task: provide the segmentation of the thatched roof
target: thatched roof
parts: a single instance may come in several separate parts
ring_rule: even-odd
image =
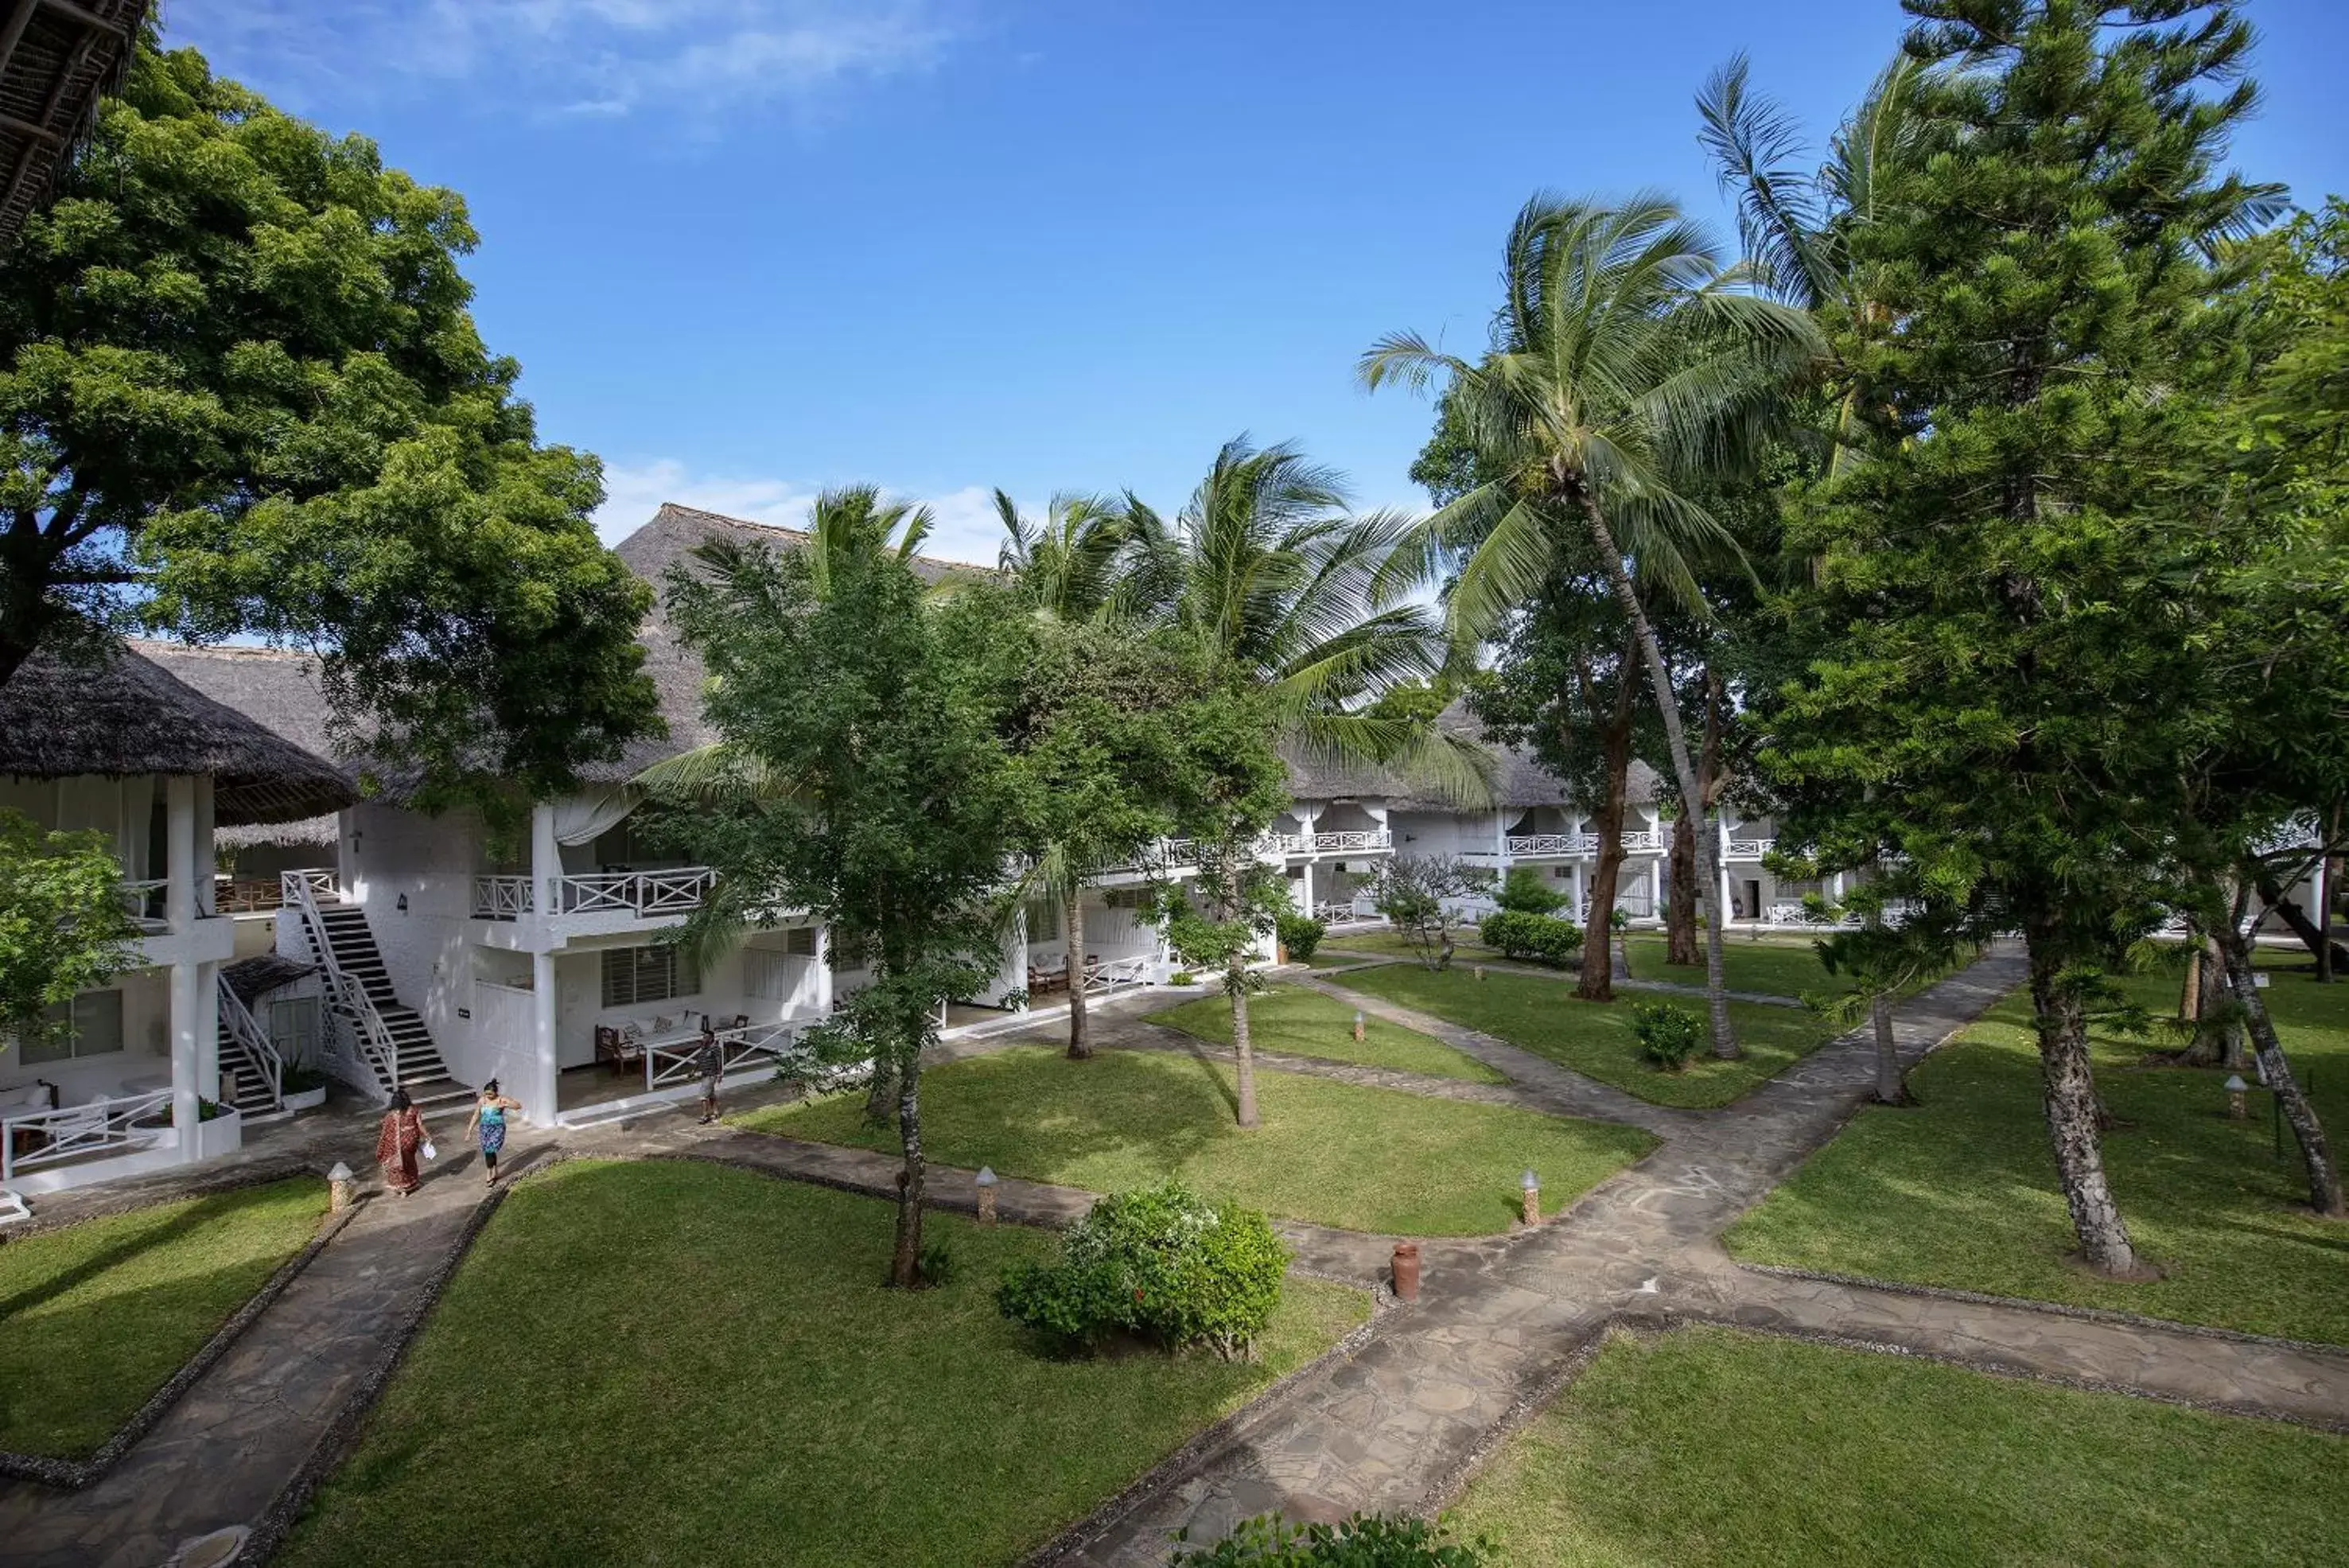
[[[339,817],[330,813],[285,823],[246,825],[216,830],[214,836],[216,845],[233,849],[264,847],[303,847],[336,845],[339,839]]]
[[[11,0],[0,13],[0,247],[13,240],[27,213],[47,195],[57,170],[70,159],[93,122],[98,99],[118,83],[147,7],[147,0]]]
[[[1293,748],[1283,748],[1292,794],[1300,800],[1331,800],[1348,796],[1382,800],[1395,809],[1442,813],[1461,809],[1456,803],[1442,798],[1412,779],[1389,768],[1329,763]],[[1491,809],[1520,810],[1541,806],[1574,805],[1570,788],[1525,749],[1494,745],[1464,703],[1454,702],[1437,718],[1440,728],[1483,747],[1493,762]],[[1635,760],[1628,782],[1632,804],[1647,804],[1655,798],[1659,780],[1651,770]]]
[[[313,971],[311,966],[273,951],[260,954],[223,965],[219,972],[222,980],[236,996],[249,1006],[264,994]]]
[[[88,663],[44,651],[26,659],[0,688],[0,773],[39,779],[82,775],[205,774],[214,778],[214,822],[222,826],[297,820],[339,810],[358,798],[347,779],[330,763],[171,675],[140,650],[119,646]]]
[[[657,602],[639,631],[647,654],[645,670],[658,690],[660,710],[668,725],[667,736],[636,742],[617,763],[585,769],[586,776],[601,783],[625,782],[652,763],[709,743],[718,739],[702,714],[701,693],[706,671],[698,657],[685,646],[667,617],[665,604]],[[662,505],[649,521],[616,545],[615,552],[631,571],[663,593],[667,571],[701,544],[722,541],[783,551],[804,547],[812,536],[805,530],[758,523],[669,503]],[[918,556],[913,563],[916,575],[931,584],[987,570],[970,564]]]

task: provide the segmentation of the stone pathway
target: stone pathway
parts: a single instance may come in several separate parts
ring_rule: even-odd
[[[2329,1423],[2349,1423],[2349,1358],[2177,1330],[2080,1320],[2023,1307],[1955,1302],[1738,1269],[1717,1246],[1717,1233],[1841,1126],[1872,1083],[1872,1043],[1864,1032],[1838,1039],[1724,1110],[1656,1125],[1667,1142],[1643,1163],[1596,1189],[1563,1219],[1503,1246],[1429,1266],[1421,1305],[1390,1317],[1361,1354],[1303,1382],[1287,1400],[1184,1473],[1164,1476],[1115,1518],[1091,1521],[1061,1542],[1054,1563],[1129,1568],[1164,1563],[1173,1531],[1211,1541],[1240,1519],[1275,1509],[1299,1520],[1337,1520],[1357,1511],[1425,1511],[1441,1505],[1470,1469],[1609,1323],[1713,1321],[1951,1357],[1975,1366],[2160,1397]],[[2001,952],[1902,1005],[1895,1025],[1903,1058],[1914,1062],[2021,981],[2020,956]],[[1449,1041],[1484,1057],[1481,1041]]]

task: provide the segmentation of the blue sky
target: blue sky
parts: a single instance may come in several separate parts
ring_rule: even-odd
[[[984,497],[997,484],[1034,506],[1057,489],[1131,488],[1172,508],[1229,435],[1290,440],[1346,471],[1365,504],[1420,503],[1405,474],[1429,416],[1408,394],[1358,392],[1352,360],[1378,333],[1408,326],[1472,348],[1480,342],[1506,223],[1537,187],[1610,193],[1656,184],[1710,214],[1723,211],[1694,140],[1691,97],[1711,67],[1744,47],[1757,76],[1824,134],[1894,47],[1902,20],[1892,0],[1694,0],[1653,4],[1010,0],[164,0],[166,35],[326,128],[372,135],[390,162],[465,194],[483,243],[468,265],[487,340],[521,359],[543,436],[602,454],[612,496],[598,526],[616,539],[666,498],[792,522],[819,486],[866,480],[937,505],[942,554],[991,560],[998,535]],[[2311,202],[2349,186],[2337,71],[2349,54],[2349,5],[2340,0],[2252,0],[2266,109],[2237,140],[2238,164]]]

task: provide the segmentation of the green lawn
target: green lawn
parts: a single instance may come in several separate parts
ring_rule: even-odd
[[[2099,1033],[2095,1059],[2100,1092],[2121,1124],[2103,1143],[2107,1169],[2135,1244],[2168,1277],[2138,1285],[2097,1280],[2066,1262],[2073,1239],[2042,1123],[2039,1071],[2025,999],[2017,994],[1911,1075],[1920,1107],[1866,1111],[1727,1235],[1733,1251],[1753,1261],[2055,1301],[2335,1344],[2349,1344],[2349,1224],[2319,1220],[2301,1207],[2306,1190],[2287,1128],[2282,1162],[2273,1159],[2268,1096],[2255,1090],[2250,1123],[2225,1120],[2221,1073],[2139,1066],[2147,1042]],[[2313,1097],[2337,1151],[2349,1138],[2349,982],[2321,989],[2302,974],[2282,972],[2265,993],[2297,1069],[2313,1078]],[[2177,980],[2162,974],[2127,982],[2147,1008],[2174,1011]]]
[[[869,1565],[902,1568],[1009,1563],[1095,1507],[1199,1429],[1320,1352],[1368,1315],[1362,1292],[1293,1277],[1256,1363],[1136,1354],[1094,1360],[1048,1359],[995,1310],[991,1292],[1007,1263],[1049,1254],[1049,1236],[932,1213],[925,1231],[951,1248],[957,1272],[946,1287],[911,1293],[883,1290],[893,1214],[889,1204],[704,1163],[573,1163],[518,1186],[462,1267],[367,1426],[355,1456],[325,1488],[278,1561],[300,1568],[403,1568],[409,1563]]]
[[[923,1092],[925,1147],[934,1159],[1106,1192],[1179,1176],[1204,1190],[1290,1218],[1381,1235],[1473,1235],[1503,1232],[1519,1210],[1518,1174],[1528,1166],[1539,1173],[1546,1202],[1559,1206],[1653,1147],[1651,1136],[1632,1127],[1547,1116],[1514,1107],[1439,1099],[1282,1072],[1257,1071],[1261,1127],[1245,1133],[1234,1122],[1229,1064],[1171,1053],[1109,1052],[1078,1064],[1048,1048],[1017,1047],[926,1071]],[[736,1125],[792,1137],[894,1151],[895,1132],[865,1126],[861,1097],[851,1094],[808,1105],[756,1110]]]
[[[1759,1568],[1823,1564],[2130,1564],[2137,1568],[2306,1564],[2349,1560],[2349,1439],[2290,1427],[1995,1377],[1950,1366],[1706,1328],[1645,1340],[1614,1339],[1549,1410],[1506,1447],[1471,1488],[1454,1520],[1464,1534],[1492,1534],[1508,1568]]]
[[[1732,932],[1724,935],[1723,950],[1725,983],[1732,990],[1797,998],[1808,992],[1844,989],[1823,969],[1809,939],[1770,936],[1758,940]],[[1662,933],[1640,931],[1627,934],[1630,971],[1637,979],[1703,987],[1706,969],[1702,961],[1703,931],[1699,930],[1700,961],[1692,967],[1667,964],[1668,940]]]
[[[1260,1049],[1425,1075],[1486,1083],[1506,1083],[1506,1075],[1423,1033],[1366,1015],[1363,1042],[1356,1044],[1351,1033],[1355,1009],[1316,992],[1291,987],[1274,987],[1249,1001],[1252,1041]],[[1229,1000],[1221,994],[1198,999],[1151,1015],[1151,1022],[1174,1028],[1204,1041],[1229,1047],[1232,1037]]]
[[[1558,1064],[1660,1105],[1703,1107],[1728,1104],[1814,1050],[1835,1033],[1831,1025],[1806,1010],[1733,1002],[1731,1015],[1746,1054],[1740,1061],[1723,1062],[1700,1053],[1680,1074],[1661,1072],[1642,1060],[1632,1030],[1631,1003],[1659,999],[1626,992],[1610,1004],[1578,1001],[1570,981],[1488,971],[1481,981],[1466,968],[1434,972],[1413,964],[1397,964],[1342,976],[1337,982],[1499,1036]],[[1682,1003],[1701,1013],[1702,999],[1687,999]]]
[[[1419,950],[1396,930],[1381,929],[1359,934],[1326,937],[1316,955],[1316,968],[1324,958],[1334,960],[1350,955],[1357,959],[1365,956],[1415,959]],[[1454,930],[1456,954],[1471,960],[1499,957],[1476,940],[1476,927],[1472,923]]]
[[[311,1240],[326,1203],[325,1183],[310,1177],[153,1206],[0,1244],[0,1449],[69,1459],[84,1457],[100,1447],[287,1259]]]

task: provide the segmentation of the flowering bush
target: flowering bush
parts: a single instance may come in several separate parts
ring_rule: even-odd
[[[1634,1029],[1644,1056],[1654,1064],[1667,1071],[1680,1071],[1703,1038],[1703,1023],[1693,1013],[1675,1004],[1640,1002],[1633,1006]]]
[[[1068,1348],[1090,1348],[1118,1334],[1136,1334],[1173,1350],[1203,1344],[1229,1357],[1246,1354],[1277,1306],[1288,1255],[1261,1212],[1208,1199],[1176,1180],[1102,1198],[1063,1238],[1061,1260],[1051,1264],[1023,1264],[1008,1271],[998,1291],[998,1305],[1009,1316]]]

